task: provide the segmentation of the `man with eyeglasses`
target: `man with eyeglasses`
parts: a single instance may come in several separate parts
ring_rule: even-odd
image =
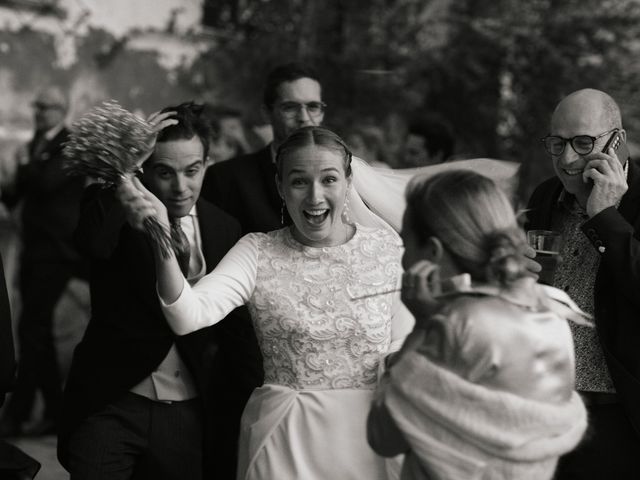
[[[315,73],[306,66],[294,62],[275,67],[267,77],[263,98],[262,113],[272,126],[273,132],[273,142],[257,152],[237,157],[228,161],[213,165],[208,169],[202,189],[202,196],[235,217],[241,224],[243,233],[271,231],[291,222],[278,194],[275,181],[275,154],[279,145],[296,129],[306,126],[322,124],[326,104],[322,100],[320,83]]]
[[[84,186],[82,179],[69,176],[65,171],[62,150],[69,134],[65,124],[68,103],[66,96],[59,87],[50,86],[39,92],[33,102],[35,133],[19,162],[14,187],[4,192],[1,200],[11,207],[22,201],[21,224],[22,252],[20,262],[20,290],[22,310],[18,326],[18,337],[20,350],[17,383],[5,409],[0,431],[0,435],[42,434],[55,432],[62,399],[62,381],[54,341],[54,310],[71,278],[87,278],[86,265],[77,251],[72,238],[78,216],[78,209]],[[43,416],[40,422],[29,424],[37,391],[41,391],[44,402]]]
[[[550,133],[542,140],[557,175],[538,186],[529,200],[527,229],[557,230],[562,234],[561,260],[554,270],[553,286],[566,290],[582,309],[594,316],[595,328],[571,324],[576,351],[576,389],[581,393],[589,412],[590,430],[582,444],[560,459],[556,479],[640,478],[640,320],[640,165],[629,157],[619,107],[607,93],[591,89],[583,89],[570,94],[559,103],[552,115]]]

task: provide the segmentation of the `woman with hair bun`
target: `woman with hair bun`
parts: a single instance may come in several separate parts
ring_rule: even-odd
[[[441,173],[427,179],[417,177],[409,186],[401,236],[404,242],[402,299],[417,320],[414,328],[382,381],[368,419],[368,441],[383,457],[406,453],[401,479],[551,479],[559,456],[575,448],[586,428],[585,408],[574,389],[574,359],[572,338],[567,320],[586,323],[583,314],[563,291],[537,284],[527,272],[524,253],[526,241],[510,202],[492,180],[474,172],[458,170]]]

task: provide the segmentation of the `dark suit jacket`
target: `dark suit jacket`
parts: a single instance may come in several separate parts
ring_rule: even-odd
[[[22,215],[22,236],[25,252],[24,258],[30,261],[77,262],[81,260],[73,241],[73,235],[78,219],[78,212],[84,188],[84,179],[69,176],[64,169],[63,145],[68,139],[69,131],[64,127],[54,138],[46,143],[42,149],[35,150],[36,138],[29,145],[30,160],[28,164],[19,166],[16,175],[16,180],[14,188],[3,194],[3,200],[10,208],[23,199],[24,201]]]
[[[584,223],[581,228],[596,249],[604,247],[595,282],[595,318],[597,331],[614,384],[632,424],[640,436],[640,221],[640,163],[630,160],[628,175],[628,190],[625,194],[618,209],[611,207],[599,213]],[[528,229],[549,229],[551,224],[551,214],[562,188],[561,182],[555,177],[539,185],[533,193],[528,206]]]
[[[130,227],[125,221],[124,212],[110,191],[93,184],[88,188],[76,236],[79,246],[91,259],[90,287],[92,316],[83,339],[76,348],[66,387],[58,455],[64,463],[66,438],[81,420],[119,398],[152,372],[163,360],[174,341],[186,364],[191,368],[205,404],[205,411],[218,419],[207,420],[207,425],[217,425],[221,430],[213,433],[232,445],[238,431],[240,414],[252,389],[263,381],[257,345],[246,309],[238,310],[218,324],[179,338],[170,329],[163,316],[157,296],[154,260],[150,243],[146,235]],[[238,223],[215,206],[201,200],[196,204],[207,272],[211,271],[239,238],[240,230]],[[228,403],[240,406],[237,412],[222,411],[219,406]],[[217,455],[217,451],[205,452],[205,459]],[[205,430],[205,441],[212,440]],[[214,378],[212,370],[221,374]],[[221,360],[225,365],[216,366]]]
[[[245,155],[223,162],[212,165],[206,173],[201,193],[202,197],[218,206],[238,220],[241,225],[243,233],[258,232],[266,232],[282,228],[283,224],[281,220],[283,202],[278,193],[275,181],[276,170],[271,158],[271,146],[269,145],[257,152]],[[291,223],[285,208],[284,225]]]

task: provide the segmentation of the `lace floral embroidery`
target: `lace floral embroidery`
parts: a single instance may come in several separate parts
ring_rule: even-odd
[[[393,294],[379,295],[353,300],[372,292],[387,291],[397,287],[401,274],[401,248],[396,237],[385,231],[358,226],[355,236],[344,245],[321,248],[307,247],[294,240],[287,229],[257,235],[259,252],[256,286],[249,304],[257,335],[264,357],[265,382],[284,385],[297,389],[375,388],[377,367],[381,357],[389,350]]]

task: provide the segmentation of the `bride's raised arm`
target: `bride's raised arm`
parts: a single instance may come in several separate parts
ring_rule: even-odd
[[[164,315],[171,328],[176,334],[181,335],[215,324],[223,319],[234,309],[246,303],[250,297],[255,286],[256,268],[258,251],[252,236],[246,236],[241,239],[225,256],[215,268],[192,287],[184,277],[174,253],[164,251],[161,246],[152,242],[155,262],[157,282],[157,291]],[[118,189],[117,194],[126,211],[127,219],[134,228],[144,231],[144,221],[149,217],[155,217],[167,230],[169,223],[166,208],[159,199],[146,189],[136,178],[129,182],[124,182]]]

